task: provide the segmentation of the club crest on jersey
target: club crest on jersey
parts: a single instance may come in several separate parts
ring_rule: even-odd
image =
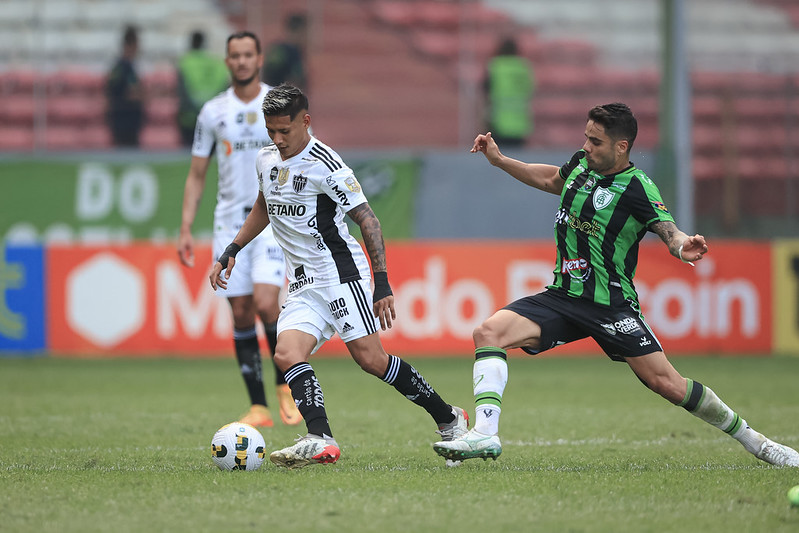
[[[357,193],[361,191],[361,187],[357,180],[354,176],[352,176],[345,179],[345,184],[350,191],[354,193]]]
[[[596,210],[600,210],[608,206],[614,198],[615,194],[606,189],[601,188],[597,188],[593,196],[593,204]]]
[[[300,174],[293,177],[293,181],[292,185],[295,192],[300,193],[305,187],[307,183],[308,178]]]
[[[282,186],[283,185],[288,181],[289,173],[289,169],[287,168],[280,168],[279,170],[278,168],[277,180],[278,184]]]

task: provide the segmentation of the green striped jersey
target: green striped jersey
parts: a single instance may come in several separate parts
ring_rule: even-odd
[[[605,176],[588,169],[584,150],[579,150],[560,170],[560,177],[565,180],[554,230],[557,248],[557,257],[554,283],[548,287],[564,290],[571,296],[586,298],[602,305],[621,305],[627,300],[638,301],[633,281],[637,265],[639,244],[650,224],[659,221],[675,221],[663,202],[656,185],[644,172],[632,165],[618,173]]]

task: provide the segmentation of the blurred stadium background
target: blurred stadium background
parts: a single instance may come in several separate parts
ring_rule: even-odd
[[[177,234],[180,201],[189,155],[180,145],[175,118],[177,107],[175,62],[186,50],[190,31],[205,30],[210,51],[222,54],[226,36],[242,28],[258,33],[265,47],[281,37],[284,16],[302,10],[311,21],[308,64],[315,134],[343,154],[374,188],[369,196],[381,202],[381,180],[387,172],[414,184],[410,193],[396,195],[396,180],[383,199],[388,239],[549,239],[553,204],[494,176],[487,165],[465,155],[476,132],[482,130],[482,80],[486,63],[501,36],[514,35],[535,69],[536,91],[531,104],[536,129],[518,155],[527,160],[563,163],[582,144],[585,113],[591,105],[613,101],[628,102],[640,121],[633,161],[657,179],[671,208],[709,238],[748,239],[767,244],[797,236],[799,222],[799,2],[793,0],[686,0],[682,42],[690,82],[689,109],[670,109],[665,100],[669,80],[664,73],[666,10],[673,0],[291,0],[0,0],[0,167],[5,190],[0,228],[6,243],[86,241],[105,245],[143,239],[165,243]],[[81,178],[97,164],[119,182],[132,172],[150,172],[159,186],[157,216],[145,235],[136,228],[137,216],[111,216],[112,232],[76,231],[78,214],[58,199],[79,204]],[[119,52],[122,30],[129,23],[140,27],[139,71],[147,88],[146,123],[139,151],[112,150],[105,120],[104,77]],[[667,110],[689,116],[691,206],[677,205],[678,188],[666,150]],[[786,263],[784,277],[769,279],[791,297],[783,306],[796,316],[797,245],[789,240],[786,247],[765,252]],[[788,319],[792,346],[799,346],[796,319]],[[776,262],[764,257],[763,270],[780,269]],[[20,227],[19,211],[33,216]],[[213,200],[206,191],[206,214]],[[51,218],[59,208],[67,214]]]

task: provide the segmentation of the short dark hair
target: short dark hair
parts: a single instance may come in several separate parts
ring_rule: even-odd
[[[190,39],[190,48],[193,50],[198,50],[203,48],[205,43],[205,36],[204,32],[197,30],[192,32]]]
[[[235,39],[250,38],[254,40],[256,46],[256,50],[259,55],[261,52],[261,45],[260,41],[257,36],[253,33],[249,31],[240,31],[230,35],[226,42],[226,52],[228,51],[230,42]]]
[[[588,113],[588,119],[593,121],[603,126],[606,134],[615,141],[622,140],[628,140],[628,150],[631,148],[637,136],[638,128],[637,121],[629,107],[625,103],[616,102],[613,103],[595,106]]]
[[[290,120],[294,120],[297,115],[302,111],[308,111],[309,107],[308,97],[297,87],[284,83],[270,90],[266,95],[262,105],[262,109],[265,116],[289,116]]]
[[[131,25],[125,27],[123,35],[123,45],[138,45],[138,27]]]

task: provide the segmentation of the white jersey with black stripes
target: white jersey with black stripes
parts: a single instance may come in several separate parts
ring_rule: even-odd
[[[367,258],[361,246],[349,231],[343,215],[351,209],[368,201],[353,172],[331,148],[311,136],[309,143],[300,153],[284,161],[274,145],[263,148],[258,154],[256,161],[259,183],[264,196],[273,233],[286,258],[289,295],[310,287],[325,287],[371,277]]]
[[[215,230],[238,230],[254,204],[258,191],[254,167],[254,162],[258,152],[262,147],[272,144],[267,132],[261,107],[264,97],[272,87],[262,83],[259,95],[249,102],[242,102],[230,87],[203,105],[197,120],[191,155],[208,158],[214,149],[218,162],[218,182],[217,201],[214,212]]]

